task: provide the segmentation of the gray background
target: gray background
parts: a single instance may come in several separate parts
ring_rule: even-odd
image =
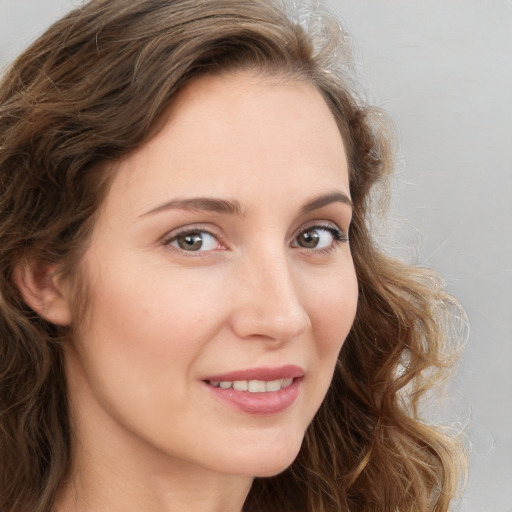
[[[390,112],[400,129],[401,161],[396,179],[389,238],[403,240],[410,250],[400,252],[440,271],[446,279],[448,290],[459,297],[466,309],[470,322],[470,336],[460,366],[452,396],[452,414],[470,422],[466,431],[471,449],[470,480],[457,510],[464,512],[512,512],[512,65],[512,1],[501,0],[330,0],[355,40],[357,60],[361,65],[375,103]]]
[[[439,270],[446,279],[448,290],[460,298],[470,318],[471,332],[451,393],[450,414],[463,423],[470,417],[466,431],[471,449],[471,470],[467,489],[456,510],[464,512],[512,512],[512,326],[512,0],[328,0],[354,38],[356,59],[373,102],[390,112],[399,127],[400,155],[387,239],[402,241],[402,249],[392,248],[399,255]],[[0,68],[11,60],[52,21],[72,6],[80,4],[79,0],[0,0]]]

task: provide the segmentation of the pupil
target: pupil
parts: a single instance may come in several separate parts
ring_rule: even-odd
[[[185,250],[197,250],[201,248],[202,244],[202,237],[198,234],[189,234],[179,238],[178,243],[181,248]]]
[[[319,242],[319,238],[320,238],[317,232],[315,231],[309,231],[302,233],[300,236],[300,245],[307,248],[313,248],[317,246]]]

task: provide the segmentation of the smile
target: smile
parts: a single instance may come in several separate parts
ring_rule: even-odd
[[[275,392],[288,387],[293,383],[293,378],[285,378],[271,381],[257,380],[247,380],[225,381],[209,381],[210,385],[216,388],[225,389],[233,389],[237,391],[247,391],[251,393]]]
[[[207,377],[203,382],[209,392],[219,401],[243,413],[254,415],[262,415],[266,416],[283,412],[292,406],[300,395],[305,373],[303,369],[295,365],[286,365],[272,368],[255,368],[236,371]]]

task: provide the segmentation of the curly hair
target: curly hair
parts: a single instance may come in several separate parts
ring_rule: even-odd
[[[424,395],[454,364],[450,323],[458,302],[443,291],[442,282],[433,272],[401,263],[382,252],[370,234],[373,189],[386,189],[392,166],[392,140],[383,113],[365,104],[353,83],[349,40],[333,16],[316,5],[304,7],[266,0],[92,0],[55,23],[10,66],[0,84],[0,508],[4,512],[50,512],[55,494],[69,467],[72,434],[70,426],[62,347],[69,332],[42,319],[25,304],[13,278],[15,267],[32,258],[51,263],[63,263],[70,276],[88,243],[98,209],[108,190],[112,174],[107,167],[152,138],[162,114],[178,90],[199,75],[249,68],[309,82],[320,91],[336,119],[346,147],[354,215],[351,231],[351,248],[359,285],[359,299],[355,323],[341,351],[329,393],[308,429],[299,455],[290,468],[275,477],[256,479],[244,506],[244,511],[301,512],[446,512],[457,489],[465,457],[456,437],[423,421],[418,408]]]

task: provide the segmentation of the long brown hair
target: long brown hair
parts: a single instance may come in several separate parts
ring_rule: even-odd
[[[286,13],[286,3],[267,0],[92,0],[57,22],[9,67],[0,85],[0,511],[5,512],[50,512],[54,496],[69,466],[71,435],[61,348],[69,333],[40,318],[24,302],[12,278],[15,267],[32,258],[49,263],[64,262],[70,275],[84,250],[100,203],[107,192],[112,173],[107,166],[145,143],[153,134],[169,102],[183,85],[198,75],[247,68],[309,81],[321,92],[337,121],[348,152],[354,218],[351,230],[351,245],[360,291],[356,320],[340,355],[333,381],[323,405],[308,429],[299,456],[289,469],[270,479],[256,479],[245,504],[244,511],[299,512],[409,512],[446,511],[457,487],[462,459],[459,443],[441,430],[420,421],[418,406],[423,395],[450,365],[447,331],[456,302],[443,292],[440,280],[432,272],[402,264],[379,251],[369,231],[371,196],[376,183],[384,187],[392,165],[391,145],[381,114],[359,100],[350,77],[350,57],[346,35],[332,16],[315,6]]]

